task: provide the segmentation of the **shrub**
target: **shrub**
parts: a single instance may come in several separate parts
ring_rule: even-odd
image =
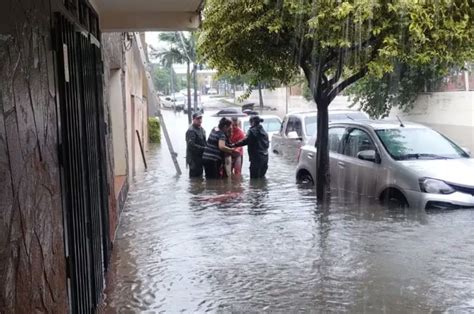
[[[161,131],[160,122],[158,118],[156,117],[149,117],[148,120],[148,128],[149,142],[152,143],[160,143],[161,141]]]

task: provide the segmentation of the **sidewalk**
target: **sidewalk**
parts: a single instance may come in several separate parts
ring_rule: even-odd
[[[285,88],[279,88],[274,90],[263,90],[263,97],[264,109],[260,114],[274,114],[283,118],[287,112],[287,106],[288,108],[288,112],[316,110],[316,103],[308,101],[301,96],[294,96],[286,95]],[[254,110],[260,112],[258,91],[253,91],[249,98],[240,103],[237,100],[244,92],[236,92],[236,101],[232,98],[226,98],[222,100],[228,104],[237,106],[241,106],[246,103],[255,103]],[[337,96],[331,104],[329,109],[347,109],[351,103],[346,96]]]

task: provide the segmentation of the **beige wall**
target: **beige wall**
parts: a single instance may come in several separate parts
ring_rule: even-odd
[[[395,118],[397,114],[401,118],[410,121],[421,123],[429,126],[437,130],[452,139],[461,146],[469,148],[474,153],[474,92],[440,92],[420,95],[413,109],[406,113],[394,109],[390,116]]]
[[[147,144],[147,89],[145,85],[147,83],[144,77],[144,73],[143,66],[141,62],[141,57],[135,42],[134,42],[131,49],[125,53],[125,69],[126,73],[125,78],[126,115],[129,164],[129,176],[133,176],[144,169],[144,165],[136,132],[138,130],[146,152]]]
[[[111,120],[113,142],[114,160],[114,172],[115,176],[127,175],[127,164],[126,153],[127,147],[125,139],[126,132],[125,121],[125,111],[123,99],[122,80],[121,81],[122,69],[111,70],[110,82],[109,101]]]

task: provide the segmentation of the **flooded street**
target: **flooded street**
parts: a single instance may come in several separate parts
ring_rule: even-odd
[[[245,154],[243,178],[210,182],[189,179],[184,160],[185,154],[184,134],[187,127],[187,115],[164,111],[165,118],[184,175],[177,176],[164,139],[161,145],[150,145],[148,153],[148,171],[135,177],[131,185],[127,204],[121,218],[109,271],[110,282],[106,292],[106,309],[110,313],[199,312],[339,312],[343,311],[375,313],[386,312],[414,313],[435,311],[474,312],[474,210],[427,213],[420,210],[392,211],[376,206],[362,205],[351,201],[333,200],[329,208],[318,208],[314,189],[296,186],[294,175],[295,165],[271,153],[267,180],[249,181],[248,158]],[[203,123],[208,134],[217,121],[206,112]]]

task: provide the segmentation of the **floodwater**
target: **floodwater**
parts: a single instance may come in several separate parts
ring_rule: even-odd
[[[414,313],[439,312],[474,312],[474,210],[426,213],[420,210],[394,211],[350,200],[333,200],[328,208],[318,207],[314,189],[296,186],[294,176],[295,165],[272,154],[267,179],[253,182],[248,179],[248,162],[241,180],[207,182],[198,180],[190,181],[184,163],[186,115],[164,112],[168,127],[172,133],[184,175],[177,177],[166,144],[150,147],[148,154],[149,170],[134,179],[115,242],[105,303],[107,312],[127,313],[192,312],[277,312],[281,313],[300,312]],[[217,119],[204,116],[208,132]]]

